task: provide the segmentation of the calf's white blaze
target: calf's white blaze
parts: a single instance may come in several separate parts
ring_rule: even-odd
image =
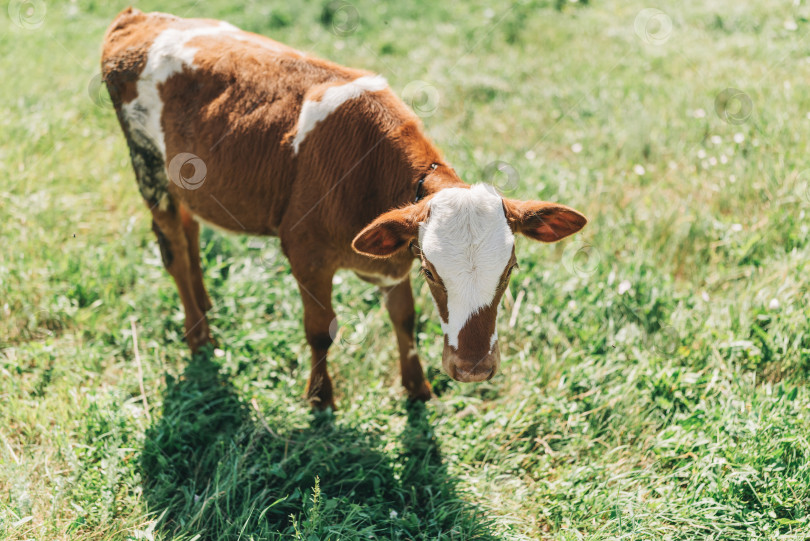
[[[457,349],[460,331],[470,318],[493,301],[500,278],[510,259],[514,242],[514,236],[506,219],[501,198],[491,186],[480,184],[468,188],[449,188],[439,191],[429,203],[430,211],[428,220],[419,226],[419,243],[426,259],[432,263],[446,287],[448,303],[448,320],[441,323],[450,346]],[[497,339],[497,331],[490,338],[490,352]]]
[[[384,90],[387,86],[387,82],[384,77],[377,75],[373,76],[364,76],[345,84],[328,88],[319,101],[305,100],[298,118],[296,133],[292,143],[295,155],[297,154],[300,146],[308,134],[317,124],[325,119],[347,101],[358,97],[364,93]]]

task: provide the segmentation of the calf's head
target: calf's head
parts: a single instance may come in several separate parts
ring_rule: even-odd
[[[490,185],[476,185],[469,188],[445,188],[424,201],[386,212],[378,217],[355,237],[352,248],[359,253],[376,258],[388,258],[416,243],[424,275],[439,313],[444,334],[443,367],[452,378],[463,382],[488,380],[496,373],[500,360],[496,322],[499,302],[515,266],[514,234],[518,233],[543,242],[555,242],[580,230],[587,221],[582,214],[566,206],[546,202],[503,199]]]

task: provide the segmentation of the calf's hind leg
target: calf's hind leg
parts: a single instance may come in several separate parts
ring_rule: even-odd
[[[162,210],[157,207],[152,208],[153,224],[153,231],[157,237],[164,266],[174,279],[185,311],[185,337],[192,352],[196,352],[202,345],[210,342],[209,328],[204,314],[203,307],[199,305],[195,289],[189,245],[180,212],[172,203],[167,210]]]
[[[191,268],[191,276],[195,297],[199,308],[206,312],[210,310],[212,306],[210,299],[204,284],[200,258],[199,237],[199,232],[200,228],[198,223],[184,206],[180,206],[180,212],[181,220],[185,234],[188,246],[189,260]]]
[[[116,109],[130,152],[130,157],[140,192],[153,217],[152,228],[158,241],[164,266],[175,280],[185,312],[185,336],[191,350],[195,352],[204,344],[210,342],[209,329],[204,313],[210,304],[202,282],[202,276],[199,264],[198,225],[178,201],[174,201],[168,191],[169,181],[165,162],[155,142],[155,138],[144,126],[142,122],[124,115],[118,103]]]

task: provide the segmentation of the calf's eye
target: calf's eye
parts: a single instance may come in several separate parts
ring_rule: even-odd
[[[509,280],[511,276],[512,272],[517,266],[517,264],[513,264],[515,265],[510,266],[505,275],[503,279],[502,284],[505,285]]]
[[[426,278],[431,281],[434,281],[435,279],[431,271],[423,266],[422,271],[423,273]]]

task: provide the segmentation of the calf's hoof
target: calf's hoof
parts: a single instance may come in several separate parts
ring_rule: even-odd
[[[309,395],[309,393],[306,397],[312,409],[318,411],[337,410],[334,399],[331,394],[327,397],[320,396],[316,395]]]
[[[186,330],[185,337],[190,349],[191,349],[192,353],[196,353],[204,346],[213,343],[207,322],[203,319],[198,325]]]
[[[334,401],[332,383],[327,373],[326,375],[319,375],[311,376],[308,382],[306,393],[306,397],[312,409],[322,411],[331,408],[333,411],[337,409]]]
[[[406,387],[409,400],[414,401],[426,402],[434,397],[431,386],[425,379],[421,383],[412,387]]]

